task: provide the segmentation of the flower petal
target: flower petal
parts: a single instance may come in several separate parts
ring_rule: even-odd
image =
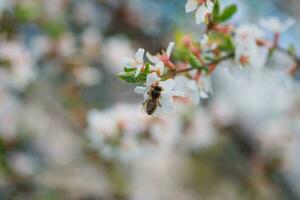
[[[164,69],[164,63],[160,61],[160,62],[157,63],[155,67],[157,71],[160,71],[158,72],[163,73]]]
[[[207,11],[209,13],[211,13],[213,10],[214,3],[212,1],[208,0],[206,3]]]
[[[155,72],[154,73],[148,74],[146,81],[146,85],[149,86],[159,81],[160,81],[160,79]]]
[[[185,91],[177,90],[173,90],[169,93],[171,96],[184,97],[186,96],[184,92]]]
[[[145,50],[141,48],[139,48],[135,55],[135,57],[136,61],[140,64],[143,63],[143,59],[145,52]]]
[[[200,93],[198,89],[197,91],[193,91],[189,96],[191,99],[193,104],[197,106],[198,104],[199,106],[200,101],[200,97],[204,98],[200,95]]]
[[[151,55],[148,51],[146,54],[146,56],[150,62],[155,63],[157,63],[161,61],[158,57],[159,56],[155,56]]]
[[[135,67],[133,66],[135,62],[135,60],[131,58],[123,58],[122,60],[122,64],[126,67]]]
[[[176,84],[175,86],[175,90],[179,90],[184,92],[186,89],[186,85],[189,80],[186,76],[179,75],[175,77],[174,80]]]
[[[136,86],[138,87],[135,87],[134,91],[138,94],[143,94],[147,93],[148,89],[147,87],[140,86]]]
[[[204,87],[206,92],[210,94],[213,94],[213,89],[211,76],[204,76],[202,77],[203,85]]]
[[[174,42],[170,42],[167,48],[166,53],[168,57],[169,59],[173,48],[175,44]]]
[[[141,65],[139,65],[135,67],[137,68],[137,69],[135,73],[135,77],[137,77],[140,73],[143,66]]]
[[[199,89],[195,80],[191,80],[187,82],[187,86],[190,90],[195,91]]]
[[[174,101],[171,95],[164,93],[161,95],[160,102],[161,107],[159,107],[160,112],[165,113],[167,113],[173,110],[174,108]]]
[[[186,13],[192,12],[193,11],[197,9],[198,3],[196,0],[188,0],[185,6],[185,9]]]
[[[206,99],[210,96],[207,94],[208,93],[203,90],[200,90],[200,97],[204,99]]]
[[[168,93],[172,91],[174,89],[175,85],[175,81],[173,79],[169,79],[165,81],[161,81],[159,84],[162,88],[163,86],[164,92]]]
[[[196,23],[199,24],[205,21],[205,17],[208,12],[207,8],[205,8],[207,7],[203,5],[199,7],[196,12]]]

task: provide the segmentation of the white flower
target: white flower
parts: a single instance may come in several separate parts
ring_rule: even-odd
[[[171,53],[175,44],[174,42],[170,42],[165,53],[162,55],[154,55],[156,56],[149,54],[151,53],[147,52],[146,55],[149,61],[155,64],[156,64],[163,61],[168,61],[170,59]]]
[[[134,57],[135,58],[124,58],[123,61],[125,66],[128,67],[133,68],[137,68],[135,75],[136,76],[138,76],[139,75],[141,71],[144,66],[144,59],[143,59],[145,52],[145,50],[141,48],[139,48]]]
[[[252,40],[261,39],[265,34],[265,32],[256,25],[252,24],[246,24],[238,27],[235,32],[236,32],[236,37],[242,40]]]
[[[214,4],[212,1],[208,0],[201,0],[203,1],[195,0],[188,0],[185,6],[185,9],[186,13],[192,12],[196,10],[196,23],[199,24],[205,21],[205,17],[213,11],[213,8]]]
[[[272,32],[277,33],[281,33],[285,31],[292,26],[295,22],[294,20],[290,18],[284,21],[280,21],[279,19],[274,17],[269,17],[271,18],[264,18],[259,21],[259,25],[263,28]]]
[[[174,42],[170,42],[167,48],[166,53],[167,57],[170,58],[170,56],[174,46],[175,46],[175,43]]]
[[[164,70],[164,65],[162,61],[157,62],[154,66],[152,65],[150,66],[150,70],[153,72],[156,72],[158,76],[162,75]]]
[[[234,67],[233,70],[238,70],[245,69],[245,67],[247,67],[251,69],[260,69],[263,67],[267,57],[267,53],[266,48],[259,47],[257,44],[257,40],[261,39],[264,35],[265,34],[258,26],[254,25],[243,25],[239,27],[238,27],[236,31],[236,34],[234,38],[235,46],[235,58],[237,65],[238,63],[239,68]]]
[[[176,85],[175,89],[182,92],[185,97],[189,98],[192,102],[193,104],[198,105],[199,105],[200,101],[200,97],[201,98],[205,99],[208,98],[209,91],[209,87],[205,87],[209,85],[207,85],[203,84],[207,82],[205,82],[192,80],[188,79],[186,76],[176,76],[175,79]]]
[[[157,75],[156,73],[152,73],[147,76],[146,85],[147,86],[138,86],[135,88],[135,92],[139,94],[143,94],[144,96],[144,101],[147,100],[147,99],[149,95],[147,94],[150,89],[155,85],[159,85],[163,89],[161,93],[160,97],[158,100],[159,105],[155,111],[155,112],[151,115],[156,116],[161,113],[167,113],[173,110],[174,108],[174,103],[173,96],[178,95],[174,89],[175,85],[175,81],[173,79],[169,79],[165,81],[159,81],[161,80]]]
[[[8,42],[0,42],[0,60],[4,60],[9,62],[9,66],[2,68],[0,65],[0,82],[4,85],[15,88],[19,90],[24,90],[36,77],[35,69],[34,64],[34,60],[32,56],[26,47],[19,41],[12,41]]]

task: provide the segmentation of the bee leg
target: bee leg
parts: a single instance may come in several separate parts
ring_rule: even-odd
[[[161,102],[157,102],[158,106],[160,107],[163,106],[159,103]]]

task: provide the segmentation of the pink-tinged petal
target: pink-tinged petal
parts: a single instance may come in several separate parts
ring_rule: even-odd
[[[185,9],[186,13],[192,12],[193,11],[197,9],[198,5],[198,4],[197,0],[188,0],[185,6]]]
[[[140,86],[136,86],[138,87],[135,87],[134,92],[135,90],[135,93],[139,94],[143,94],[147,93],[148,89],[147,87]]]
[[[143,59],[145,52],[145,50],[141,48],[139,49],[138,50],[136,54],[135,53],[135,58],[138,63],[143,63]]]
[[[157,75],[156,73],[150,73],[152,74],[148,74],[146,81],[146,84],[149,86],[153,84],[158,82],[159,80],[160,82],[160,79]]]
[[[203,5],[199,7],[196,12],[196,23],[199,24],[205,21],[205,17],[208,12],[206,6]]]
[[[173,48],[175,44],[174,42],[170,42],[167,48],[166,53],[168,57],[169,59]]]
[[[165,81],[161,81],[159,84],[162,88],[163,86],[163,91],[167,93],[172,91],[174,89],[175,85],[175,81],[173,79],[169,79]]]
[[[146,54],[146,56],[150,62],[155,63],[157,63],[161,61],[157,56],[155,56],[151,55],[148,51]]]
[[[214,3],[212,1],[208,0],[206,3],[207,11],[208,13],[212,13],[214,5]]]

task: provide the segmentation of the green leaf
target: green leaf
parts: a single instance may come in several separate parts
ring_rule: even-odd
[[[65,25],[63,20],[59,18],[55,19],[51,19],[44,22],[42,26],[43,30],[52,37],[55,38],[57,38],[64,33],[66,29],[66,25]]]
[[[216,0],[214,4],[212,15],[212,20],[214,21],[212,22],[217,21],[218,17],[219,17],[220,9],[220,4],[219,0]]]
[[[188,60],[188,61],[193,68],[197,68],[197,69],[201,67],[201,64],[199,60],[195,55],[191,54],[190,53]]]
[[[237,11],[237,6],[236,4],[232,4],[228,6],[227,6],[218,17],[216,21],[220,23],[223,22],[224,22],[230,19]]]
[[[130,68],[124,67],[124,72],[128,73],[129,72],[135,72],[137,68]]]
[[[150,73],[151,71],[150,66],[152,65],[150,63],[146,63],[146,66],[144,72],[146,75]]]
[[[234,51],[235,49],[234,43],[231,37],[232,36],[224,36],[223,43],[219,46],[220,50],[224,51],[229,53]]]
[[[146,73],[140,73],[136,78],[135,73],[136,72],[131,72],[127,73],[121,73],[118,75],[119,79],[120,79],[129,83],[133,83],[140,84],[144,83],[146,81],[147,75]]]
[[[209,71],[207,67],[202,67],[201,70],[206,74],[208,74]]]
[[[41,13],[41,9],[38,5],[38,4],[27,5],[25,4],[23,5],[17,5],[15,8],[14,14],[17,20],[19,20],[21,22],[27,22],[36,19]]]

